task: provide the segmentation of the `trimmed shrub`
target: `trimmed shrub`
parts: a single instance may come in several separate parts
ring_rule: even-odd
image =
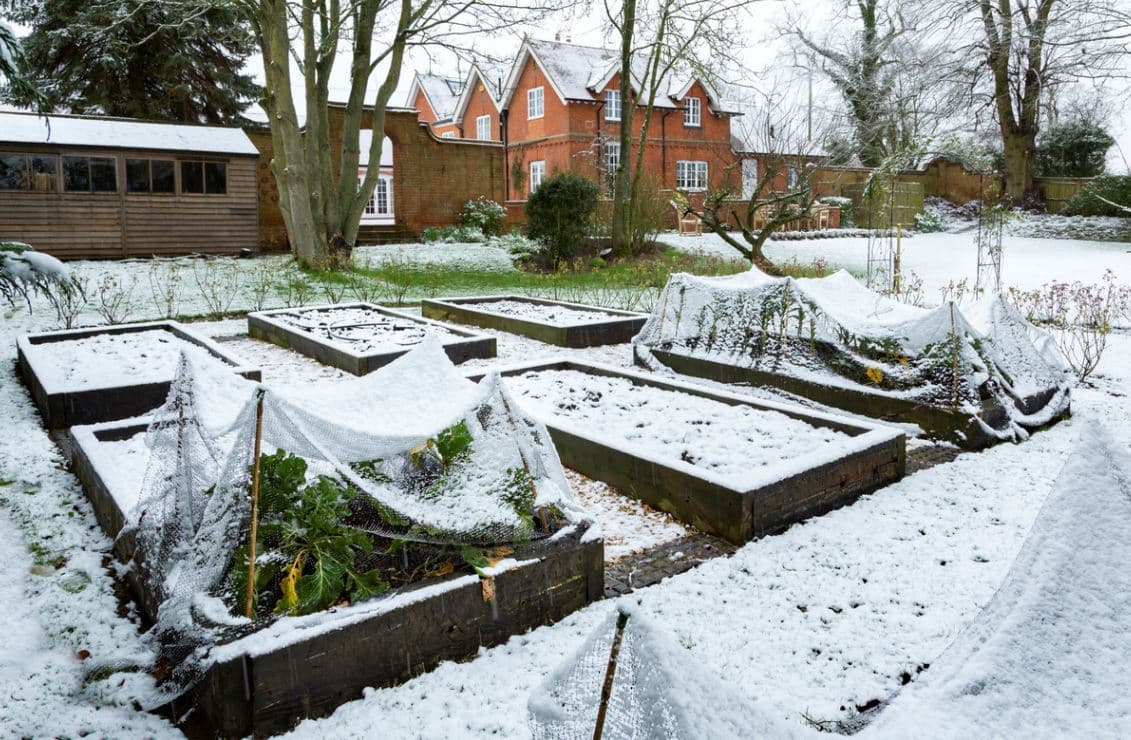
[[[1070,200],[1064,210],[1064,215],[1091,216],[1107,216],[1126,217],[1131,216],[1127,211],[1117,207],[1131,208],[1131,176],[1101,176],[1095,178],[1085,186],[1083,190]],[[1112,203],[1107,203],[1102,198]]]
[[[560,173],[545,179],[526,202],[527,235],[543,245],[542,253],[555,268],[561,263],[571,261],[583,248],[586,238],[590,234],[592,217],[597,206],[599,189],[596,183],[583,177],[569,173]]]
[[[446,243],[480,243],[485,242],[487,238],[482,231],[477,228],[462,226],[445,226],[441,227],[430,227],[423,230],[421,238],[422,242],[427,243],[441,242]]]
[[[1038,176],[1081,177],[1093,177],[1103,174],[1107,152],[1115,142],[1111,136],[1102,126],[1087,120],[1079,120],[1055,125],[1045,131],[1038,142],[1035,154],[1035,166]]]

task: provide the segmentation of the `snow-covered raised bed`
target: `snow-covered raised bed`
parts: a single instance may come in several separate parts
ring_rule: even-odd
[[[433,299],[422,300],[422,313],[426,317],[505,331],[563,347],[580,348],[623,343],[631,340],[648,319],[646,314],[522,296],[504,295],[497,296]]]
[[[225,368],[246,378],[260,380],[260,369],[244,366],[240,360],[228,354],[215,342],[174,321],[153,322],[51,332],[21,336],[17,340],[18,368],[49,430],[137,416],[161,405],[165,400],[182,351],[194,362]]]
[[[263,629],[211,648],[211,667],[194,689],[196,705],[216,734],[227,737],[262,736],[284,731],[303,718],[328,714],[341,704],[361,697],[365,688],[395,685],[431,669],[442,661],[470,659],[483,647],[501,644],[514,635],[559,619],[603,595],[603,548],[601,539],[586,521],[561,529],[555,536],[514,547],[513,553],[490,569],[493,591],[475,574],[436,576],[359,602],[308,615],[278,618]],[[105,531],[113,539],[128,522],[142,486],[149,456],[145,423],[133,420],[72,428],[64,447]],[[131,568],[128,577],[142,610],[152,619],[158,604]],[[133,538],[127,535],[115,540],[116,555],[124,561],[133,556]]]
[[[367,303],[344,303],[342,304],[292,308],[248,313],[248,334],[255,338],[273,342],[314,358],[323,363],[357,375],[365,375],[389,363],[415,347],[427,336],[437,336],[449,358],[457,364],[470,359],[484,359],[496,356],[496,340],[492,337],[460,329]]]
[[[565,361],[553,361],[510,367],[502,371],[507,385],[525,411],[547,425],[564,464],[663,510],[700,529],[738,543],[780,530],[792,523],[842,505],[903,475],[905,464],[905,437],[899,430],[814,412],[789,404],[769,402],[622,369]]]
[[[930,309],[904,304],[875,293],[844,271],[819,279],[774,278],[754,270],[720,278],[672,275],[649,321],[634,340],[634,356],[637,364],[728,383],[772,386],[817,402],[877,419],[917,424],[927,436],[975,450],[1004,440],[1019,441],[1070,413],[1070,381],[1047,333],[1028,323],[1013,306],[996,296],[960,307],[951,302]]]

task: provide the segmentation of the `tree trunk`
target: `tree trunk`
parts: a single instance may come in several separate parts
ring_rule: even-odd
[[[630,251],[630,227],[629,222],[631,141],[631,125],[635,111],[635,101],[632,97],[631,82],[631,70],[633,35],[636,22],[636,0],[623,0],[623,16],[621,20],[620,59],[620,78],[619,87],[621,102],[621,112],[618,133],[620,153],[614,184],[611,232],[611,246],[615,254],[624,255]],[[601,151],[597,155],[602,158],[605,152]]]
[[[1004,163],[1003,164],[1004,196],[1011,204],[1020,204],[1033,188],[1033,155],[1035,147],[1035,135],[1003,128],[1002,133]]]

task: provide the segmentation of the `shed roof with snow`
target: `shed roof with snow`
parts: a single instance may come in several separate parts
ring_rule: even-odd
[[[165,123],[116,118],[60,115],[41,116],[30,113],[0,112],[0,143],[71,146],[190,152],[209,154],[258,156],[259,152],[242,129],[208,125]]]

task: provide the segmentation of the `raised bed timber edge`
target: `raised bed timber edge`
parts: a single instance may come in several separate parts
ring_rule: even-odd
[[[626,379],[631,383],[683,393],[731,405],[745,405],[757,410],[775,411],[816,426],[834,429],[853,437],[849,442],[827,450],[805,450],[784,465],[772,465],[753,474],[740,487],[680,460],[648,455],[647,451],[623,440],[603,437],[599,428],[581,428],[561,419],[543,418],[564,464],[589,477],[606,482],[627,495],[646,502],[706,532],[738,544],[779,531],[800,520],[825,513],[904,476],[906,436],[898,429],[816,412],[793,405],[762,400],[610,366],[559,360],[505,367],[499,371],[505,377],[536,371],[568,370]]]
[[[505,331],[566,348],[581,348],[624,343],[629,341],[640,331],[649,315],[633,312],[601,308],[580,304],[512,295],[495,296],[428,299],[421,301],[422,312],[425,317]],[[492,312],[489,304],[508,301],[594,313],[594,321],[565,325],[558,325]]]
[[[1000,442],[1000,438],[988,432],[986,426],[999,427],[1006,422],[1006,411],[993,399],[984,400],[982,409],[976,416],[969,413],[845,387],[827,385],[772,372],[734,365],[653,348],[651,352],[658,361],[677,373],[732,384],[744,384],[754,386],[770,386],[830,406],[884,421],[918,424],[928,438],[952,443],[966,450],[979,450]],[[1022,399],[1019,408],[1022,413],[1031,414],[1046,405],[1056,392],[1055,388]],[[1070,415],[1070,410],[1067,406],[1062,413],[1050,421],[1050,425]]]
[[[587,524],[580,524],[552,538],[515,547],[513,567],[494,573],[494,595],[490,600],[478,575],[454,575],[395,590],[367,601],[306,617],[283,618],[261,631],[214,648],[215,663],[184,703],[194,701],[214,732],[225,737],[262,736],[287,730],[303,718],[327,715],[341,704],[361,697],[365,688],[395,685],[427,671],[443,661],[472,658],[481,646],[499,645],[512,636],[561,618],[603,596],[603,540],[591,536]],[[127,439],[146,430],[144,425],[129,421],[74,428],[63,445],[106,533],[113,539],[127,520],[117,501],[130,500],[107,484],[115,478],[100,467],[102,457],[93,450],[100,443]],[[135,578],[130,583],[144,611],[152,617],[156,606]],[[115,554],[124,560],[132,556],[132,539],[125,537],[115,540]],[[177,706],[177,716],[189,708]]]
[[[458,364],[470,359],[488,359],[496,356],[496,341],[494,337],[471,332],[372,304],[358,302],[260,311],[248,314],[248,332],[251,337],[267,341],[289,348],[326,364],[356,375],[366,375],[389,363],[408,352],[412,347],[390,351],[364,353],[352,351],[341,343],[337,343],[278,321],[277,315],[359,308],[369,310],[393,319],[417,323],[426,326],[436,326],[462,338],[452,341],[444,341],[443,345],[446,353],[453,363]]]
[[[155,382],[138,382],[124,373],[115,383],[101,387],[69,390],[57,387],[45,377],[45,369],[35,357],[34,346],[105,335],[129,334],[154,330],[167,331],[180,340],[199,346],[223,363],[230,366],[234,373],[255,381],[261,380],[260,369],[243,365],[241,361],[227,353],[214,341],[195,332],[177,321],[157,321],[30,334],[17,338],[17,369],[34,400],[48,429],[60,429],[80,424],[90,424],[138,416],[150,411],[164,403],[175,371],[170,371],[168,378]]]

